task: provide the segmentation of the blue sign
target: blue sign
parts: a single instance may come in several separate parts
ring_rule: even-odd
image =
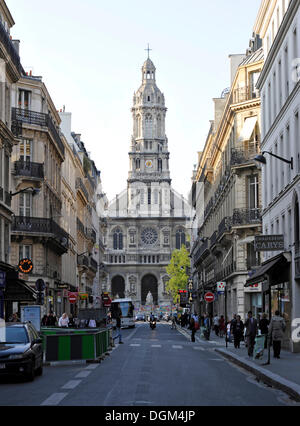
[[[4,289],[6,286],[6,272],[0,271],[0,288]]]

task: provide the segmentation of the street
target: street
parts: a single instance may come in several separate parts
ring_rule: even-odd
[[[35,377],[35,382],[27,383],[17,378],[0,378],[1,406],[160,406],[164,407],[185,406],[274,406],[289,404],[287,395],[255,382],[251,375],[235,367],[215,352],[213,345],[208,342],[192,343],[177,330],[172,330],[170,324],[158,323],[156,330],[151,331],[148,323],[138,323],[134,330],[122,330],[124,345],[118,345],[101,364],[69,363],[62,363],[45,367],[43,377]]]

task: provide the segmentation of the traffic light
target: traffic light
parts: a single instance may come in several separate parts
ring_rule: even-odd
[[[180,297],[180,307],[181,307],[185,308],[188,303],[189,303],[188,300],[188,291],[186,290],[179,290],[178,293]]]

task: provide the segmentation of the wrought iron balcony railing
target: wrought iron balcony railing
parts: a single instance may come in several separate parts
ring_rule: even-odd
[[[83,193],[86,199],[89,200],[89,195],[88,191],[83,183],[81,178],[79,176],[76,180],[76,189],[80,189]]]
[[[249,162],[253,162],[256,155],[259,154],[259,150],[254,148],[249,149],[241,148],[235,148],[231,150],[231,166],[235,166],[247,163]]]
[[[20,61],[20,57],[14,46],[14,45],[8,33],[0,20],[0,43],[4,46],[14,65],[19,73],[20,74],[25,74],[25,73]]]
[[[54,124],[50,115],[29,110],[17,108],[12,108],[12,131],[16,137],[22,135],[22,125],[24,124],[35,125],[43,127],[47,127],[52,136],[57,144],[60,151],[64,156],[65,150],[64,145],[60,137],[59,133]]]
[[[232,218],[232,226],[242,226],[246,225],[259,224],[262,222],[261,209],[235,209]]]
[[[39,163],[24,161],[19,160],[15,162],[15,172],[16,176],[24,176],[33,178],[44,179],[44,165]]]
[[[254,89],[249,86],[245,86],[245,87],[234,90],[232,94],[232,104],[240,103],[259,98],[259,94],[258,90]]]
[[[88,268],[90,263],[89,264],[89,259],[88,257],[84,255],[80,255],[80,257],[78,254],[77,259],[77,264],[80,266],[84,266]]]

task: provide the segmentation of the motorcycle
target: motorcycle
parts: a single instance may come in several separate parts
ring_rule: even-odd
[[[153,331],[156,327],[156,321],[154,320],[150,320],[150,327]]]

